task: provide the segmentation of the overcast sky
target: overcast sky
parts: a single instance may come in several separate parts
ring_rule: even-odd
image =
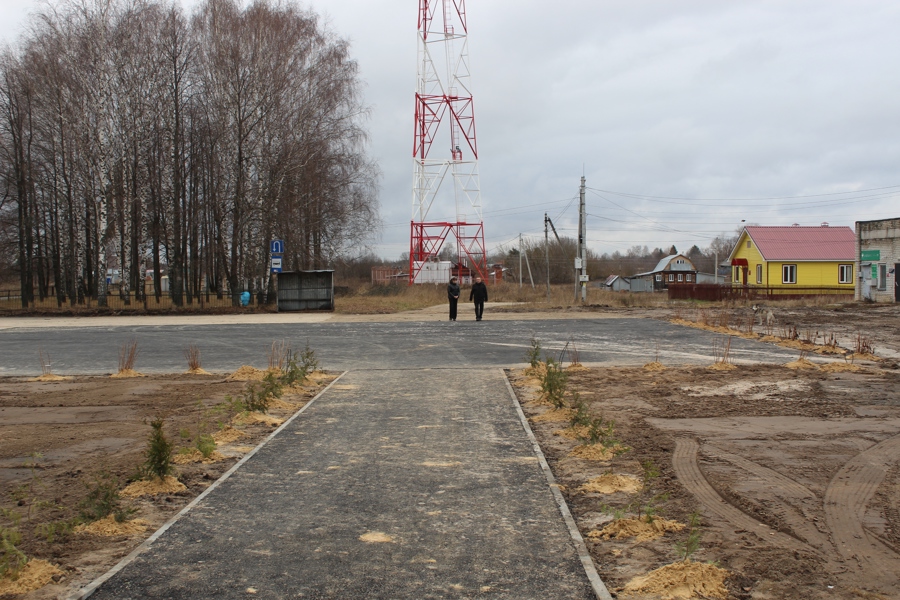
[[[766,225],[846,225],[900,215],[900,3],[889,0],[775,0],[771,1],[673,0],[468,0],[469,44],[486,239],[489,250],[512,248],[519,233],[543,240],[543,213],[548,212],[562,234],[576,236],[579,177],[587,177],[588,245],[599,253],[625,250],[634,245],[704,247],[718,234],[732,232],[743,222]],[[370,114],[371,151],[383,171],[380,202],[384,226],[374,252],[392,260],[408,249],[411,212],[413,99],[416,79],[416,0],[314,0],[304,4],[322,15],[337,34],[350,40],[352,56],[359,62]],[[0,0],[0,34],[6,43],[15,43],[34,0]],[[197,1],[181,2],[189,11]]]

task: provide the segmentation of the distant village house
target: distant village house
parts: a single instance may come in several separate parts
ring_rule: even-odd
[[[732,269],[732,281],[734,286],[766,288],[767,292],[780,295],[852,294],[854,289],[855,237],[853,230],[845,226],[832,227],[825,223],[820,226],[748,226],[744,228],[729,258]]]

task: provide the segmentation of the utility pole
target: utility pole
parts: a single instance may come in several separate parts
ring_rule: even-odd
[[[528,270],[529,275],[529,279],[533,289],[535,289],[535,285],[527,253],[524,253],[524,255],[526,266]]]
[[[715,249],[714,256],[715,263],[714,268],[714,282],[717,286],[719,282],[718,275],[718,251],[716,250]]]
[[[550,296],[550,272],[549,249],[549,241],[547,225],[552,229],[555,237],[561,249],[562,249],[562,243],[557,231],[551,219],[550,219],[545,212],[545,241],[547,276],[547,296],[549,302]]]
[[[518,269],[519,277],[519,288],[523,287],[522,286],[522,246],[523,248],[522,239],[522,235],[520,232],[519,237],[519,265]]]
[[[586,239],[586,214],[585,191],[585,177],[581,176],[580,195],[579,224],[579,240],[581,275],[578,279],[581,286],[581,301],[583,305],[586,302],[587,282],[587,262]]]
[[[544,218],[545,240],[546,275],[547,277],[546,283],[547,293],[547,300],[549,303],[551,290],[550,289],[550,272],[549,249],[549,233],[548,228],[549,218],[546,212]]]

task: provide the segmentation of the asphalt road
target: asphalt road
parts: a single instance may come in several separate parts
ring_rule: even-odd
[[[117,369],[121,346],[134,339],[139,347],[135,370],[148,373],[182,372],[188,368],[182,352],[192,343],[200,348],[203,368],[212,372],[230,372],[245,364],[264,369],[272,343],[284,340],[297,350],[309,345],[319,359],[321,367],[329,370],[494,367],[522,364],[531,339],[536,338],[547,353],[567,364],[572,358],[563,348],[576,348],[579,361],[585,364],[641,365],[657,359],[665,364],[712,364],[717,348],[725,344],[726,336],[649,319],[603,318],[568,320],[427,321],[409,322],[328,322],[304,323],[117,325],[114,318],[107,327],[21,327],[0,330],[0,376],[31,376],[41,374],[39,351],[50,357],[53,373],[60,375],[90,375],[114,373]],[[735,362],[787,362],[798,357],[796,351],[733,337],[729,354]]]
[[[500,369],[394,370],[387,369],[349,372],[182,517],[91,595],[90,600],[296,598],[347,600],[368,599],[488,598],[522,600],[610,598],[606,593],[594,593],[569,530],[564,523]]]

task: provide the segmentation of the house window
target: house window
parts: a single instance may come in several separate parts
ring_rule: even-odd
[[[761,285],[763,281],[762,276],[762,265],[757,263],[756,268],[756,283]]]
[[[785,264],[782,268],[783,269],[782,284],[796,284],[797,280],[797,264]]]
[[[751,242],[749,239],[746,243],[746,248],[749,249],[751,248]]]
[[[886,290],[887,276],[887,268],[886,264],[878,264],[878,290],[882,291]]]
[[[853,283],[853,264],[839,264],[839,284],[848,284]]]
[[[687,274],[685,277],[685,281],[687,282],[691,282],[692,280],[692,276],[691,274]]]
[[[668,274],[668,280],[669,282],[673,282],[674,280],[674,274]]]
[[[683,274],[678,274],[677,278],[678,282],[683,282]]]
[[[734,267],[733,270],[733,276],[732,280],[735,282],[740,282],[741,280],[741,271],[740,267]]]
[[[660,282],[662,282],[662,275],[660,274],[656,274],[655,277],[655,281]]]

